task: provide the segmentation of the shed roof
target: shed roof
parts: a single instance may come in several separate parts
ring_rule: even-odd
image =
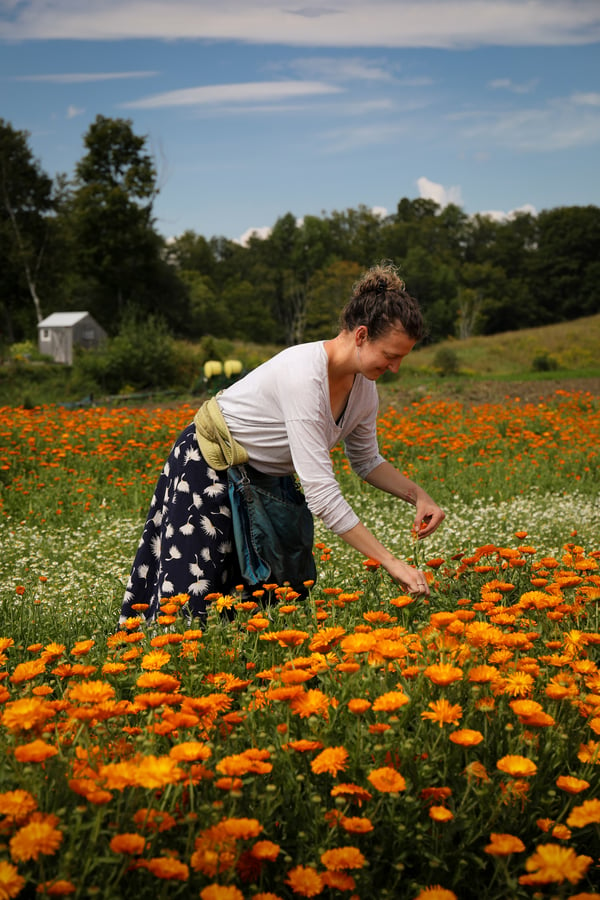
[[[57,312],[53,313],[38,323],[38,328],[59,327],[71,327],[73,326],[89,315],[89,313],[85,311],[80,311],[78,312]]]

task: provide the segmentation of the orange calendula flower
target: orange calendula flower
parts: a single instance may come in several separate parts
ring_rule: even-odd
[[[175,691],[179,688],[180,684],[179,680],[174,676],[158,671],[150,671],[144,673],[137,678],[136,685],[140,688],[148,689],[166,692]]]
[[[27,697],[7,703],[1,718],[2,724],[10,731],[30,730],[42,727],[47,720],[55,716],[55,709],[47,702],[35,697]]]
[[[32,762],[43,762],[53,756],[57,755],[59,751],[56,747],[39,739],[32,742],[15,747],[14,754],[16,760],[23,763]]]
[[[317,774],[328,773],[335,776],[346,768],[349,755],[347,750],[342,746],[324,748],[311,762],[311,770]]]
[[[484,848],[485,852],[491,855],[500,856],[507,856],[517,852],[521,852],[525,850],[525,845],[519,838],[510,834],[490,833],[490,839],[491,843]]]
[[[517,778],[529,777],[535,775],[537,771],[537,767],[535,763],[528,758],[518,755],[506,755],[497,761],[497,768],[503,772]]]
[[[439,885],[434,885],[420,891],[414,900],[458,900],[457,896],[453,891],[444,888]]]
[[[140,664],[141,668],[148,671],[155,671],[160,669],[171,661],[171,654],[164,650],[160,649],[155,649],[144,655]]]
[[[10,900],[18,897],[25,886],[25,879],[18,872],[17,868],[10,863],[2,860],[0,863],[0,897]]]
[[[600,800],[596,799],[591,799],[584,802],[579,806],[573,808],[567,820],[567,825],[580,828],[590,824],[600,822]]]
[[[527,673],[523,672],[513,672],[504,677],[502,692],[511,696],[518,697],[524,697],[532,692],[535,682],[533,677]]]
[[[401,691],[391,691],[381,695],[373,702],[373,711],[393,711],[398,709],[410,702],[409,697]]]
[[[189,877],[189,869],[187,865],[171,857],[156,857],[143,862],[143,867],[159,878],[166,880],[187,881]]]
[[[200,759],[204,760],[209,759],[212,754],[211,749],[207,745],[197,741],[187,741],[174,745],[169,752],[169,756],[173,759],[179,761],[195,761]]]
[[[332,849],[324,852],[320,858],[323,865],[329,870],[333,871],[362,868],[366,864],[366,859],[359,849],[351,846]]]
[[[113,698],[115,695],[115,690],[113,686],[106,682],[100,681],[87,681],[77,684],[71,684],[68,690],[68,697],[72,702],[97,704]]]
[[[574,885],[585,876],[589,867],[594,862],[591,857],[582,855],[577,856],[573,849],[556,844],[539,845],[537,850],[525,863],[526,870],[531,874],[520,876],[519,883],[526,885],[540,885],[552,883],[562,884],[565,880]]]
[[[251,854],[257,859],[262,860],[275,861],[280,852],[280,846],[272,841],[266,840],[260,840],[255,843],[251,849]]]
[[[430,711],[422,711],[421,717],[438,723],[441,728],[445,724],[451,724],[458,725],[459,721],[462,716],[462,707],[458,704],[451,704],[443,698],[437,701],[433,701],[429,703]]]
[[[590,783],[588,781],[571,776],[559,776],[556,781],[557,788],[558,787],[566,792],[572,794],[577,794],[590,787]]]
[[[322,892],[324,885],[321,875],[312,867],[307,867],[299,865],[289,871],[285,882],[291,887],[293,892],[301,896],[310,897],[316,896]]]
[[[35,821],[23,826],[10,840],[10,851],[13,861],[17,862],[32,859],[37,861],[41,855],[53,855],[57,850],[63,839],[63,833],[48,822],[37,822]]]
[[[77,888],[72,882],[64,879],[57,879],[52,881],[43,882],[38,885],[36,891],[44,896],[52,897],[67,896],[76,893]]]
[[[206,887],[201,891],[199,896],[204,900],[244,900],[244,896],[238,887],[214,884]]]
[[[377,790],[387,793],[403,791],[406,787],[406,783],[404,778],[396,769],[389,767],[381,767],[370,772],[368,779]]]
[[[463,673],[462,669],[447,663],[440,663],[427,666],[424,671],[424,675],[428,678],[435,684],[441,686],[446,686],[454,682],[462,679]]]
[[[453,731],[449,736],[450,740],[458,745],[467,746],[476,746],[484,740],[484,736],[480,731],[473,729],[468,729],[464,728]]]
[[[38,659],[24,662],[17,664],[12,674],[9,679],[11,683],[16,684],[31,680],[46,671],[46,662],[42,659]]]
[[[110,842],[110,848],[113,852],[128,855],[138,855],[143,852],[146,844],[145,838],[137,833],[123,833],[114,836]]]
[[[446,822],[451,821],[454,817],[452,812],[447,807],[439,805],[432,805],[429,809],[429,816],[432,820],[440,822]]]
[[[366,802],[372,799],[372,794],[366,789],[358,785],[350,783],[343,783],[335,786],[331,789],[330,793],[332,797],[340,796],[348,800],[355,800],[361,807],[363,802]]]
[[[304,691],[293,699],[289,705],[293,713],[298,715],[302,718],[308,718],[313,715],[319,715],[325,718],[328,716],[329,698],[323,693],[316,689]]]
[[[355,715],[360,715],[365,713],[372,706],[371,702],[365,699],[361,698],[354,698],[348,701],[348,711]]]
[[[17,822],[22,821],[28,817],[31,813],[37,809],[37,801],[28,791],[21,789],[17,789],[0,794],[0,814]]]
[[[374,830],[374,827],[370,819],[366,817],[348,817],[342,815],[339,820],[339,825],[346,831],[350,833],[361,834],[368,833]]]

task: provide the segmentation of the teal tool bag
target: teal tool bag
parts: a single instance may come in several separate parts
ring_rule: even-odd
[[[228,467],[228,489],[232,512],[234,540],[243,580],[250,587],[272,582],[282,586],[287,583],[298,593],[306,595],[307,590],[303,582],[316,580],[317,573],[313,553],[314,523],[303,494],[291,476],[274,476],[263,474],[246,464]]]

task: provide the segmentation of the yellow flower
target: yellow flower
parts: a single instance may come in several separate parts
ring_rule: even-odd
[[[136,784],[146,788],[155,789],[176,783],[185,777],[185,772],[176,765],[176,761],[168,756],[158,757],[150,755],[140,759],[137,764]]]
[[[382,792],[396,792],[405,790],[406,784],[404,777],[396,770],[390,767],[381,767],[370,772],[368,779],[375,788]]]
[[[38,659],[17,664],[9,680],[14,684],[18,684],[32,679],[46,671],[46,664],[44,660]]]
[[[530,874],[521,876],[519,882],[526,885],[539,885],[551,883],[557,883],[561,884],[566,880],[573,884],[581,880],[594,860],[592,858],[584,855],[577,856],[574,849],[555,844],[538,845],[537,851],[526,861],[525,867]]]
[[[346,768],[349,754],[347,750],[342,746],[325,748],[311,762],[311,769],[317,774],[327,772],[334,776]]]
[[[11,900],[18,897],[25,886],[25,879],[18,874],[17,868],[8,862],[4,861],[0,861],[0,897],[4,900]]]
[[[169,756],[173,759],[179,761],[195,761],[200,759],[205,760],[211,757],[212,751],[207,745],[197,741],[187,741],[174,745],[169,752]]]
[[[16,862],[31,859],[38,860],[40,855],[53,855],[60,845],[63,839],[63,833],[47,822],[31,822],[20,829],[10,840],[10,851],[12,859]]]

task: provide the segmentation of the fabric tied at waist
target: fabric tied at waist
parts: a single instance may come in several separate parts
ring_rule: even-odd
[[[228,467],[228,487],[231,506],[234,537],[242,578],[250,586],[273,582],[281,586],[287,583],[300,594],[306,595],[307,589],[303,582],[316,581],[317,573],[313,554],[314,522],[304,497],[291,476],[272,476],[261,473],[249,466],[236,465]]]
[[[233,438],[215,397],[211,397],[200,406],[194,418],[197,440],[203,457],[209,466],[216,470],[223,470],[232,465],[245,464],[248,460],[248,454],[244,447]]]

